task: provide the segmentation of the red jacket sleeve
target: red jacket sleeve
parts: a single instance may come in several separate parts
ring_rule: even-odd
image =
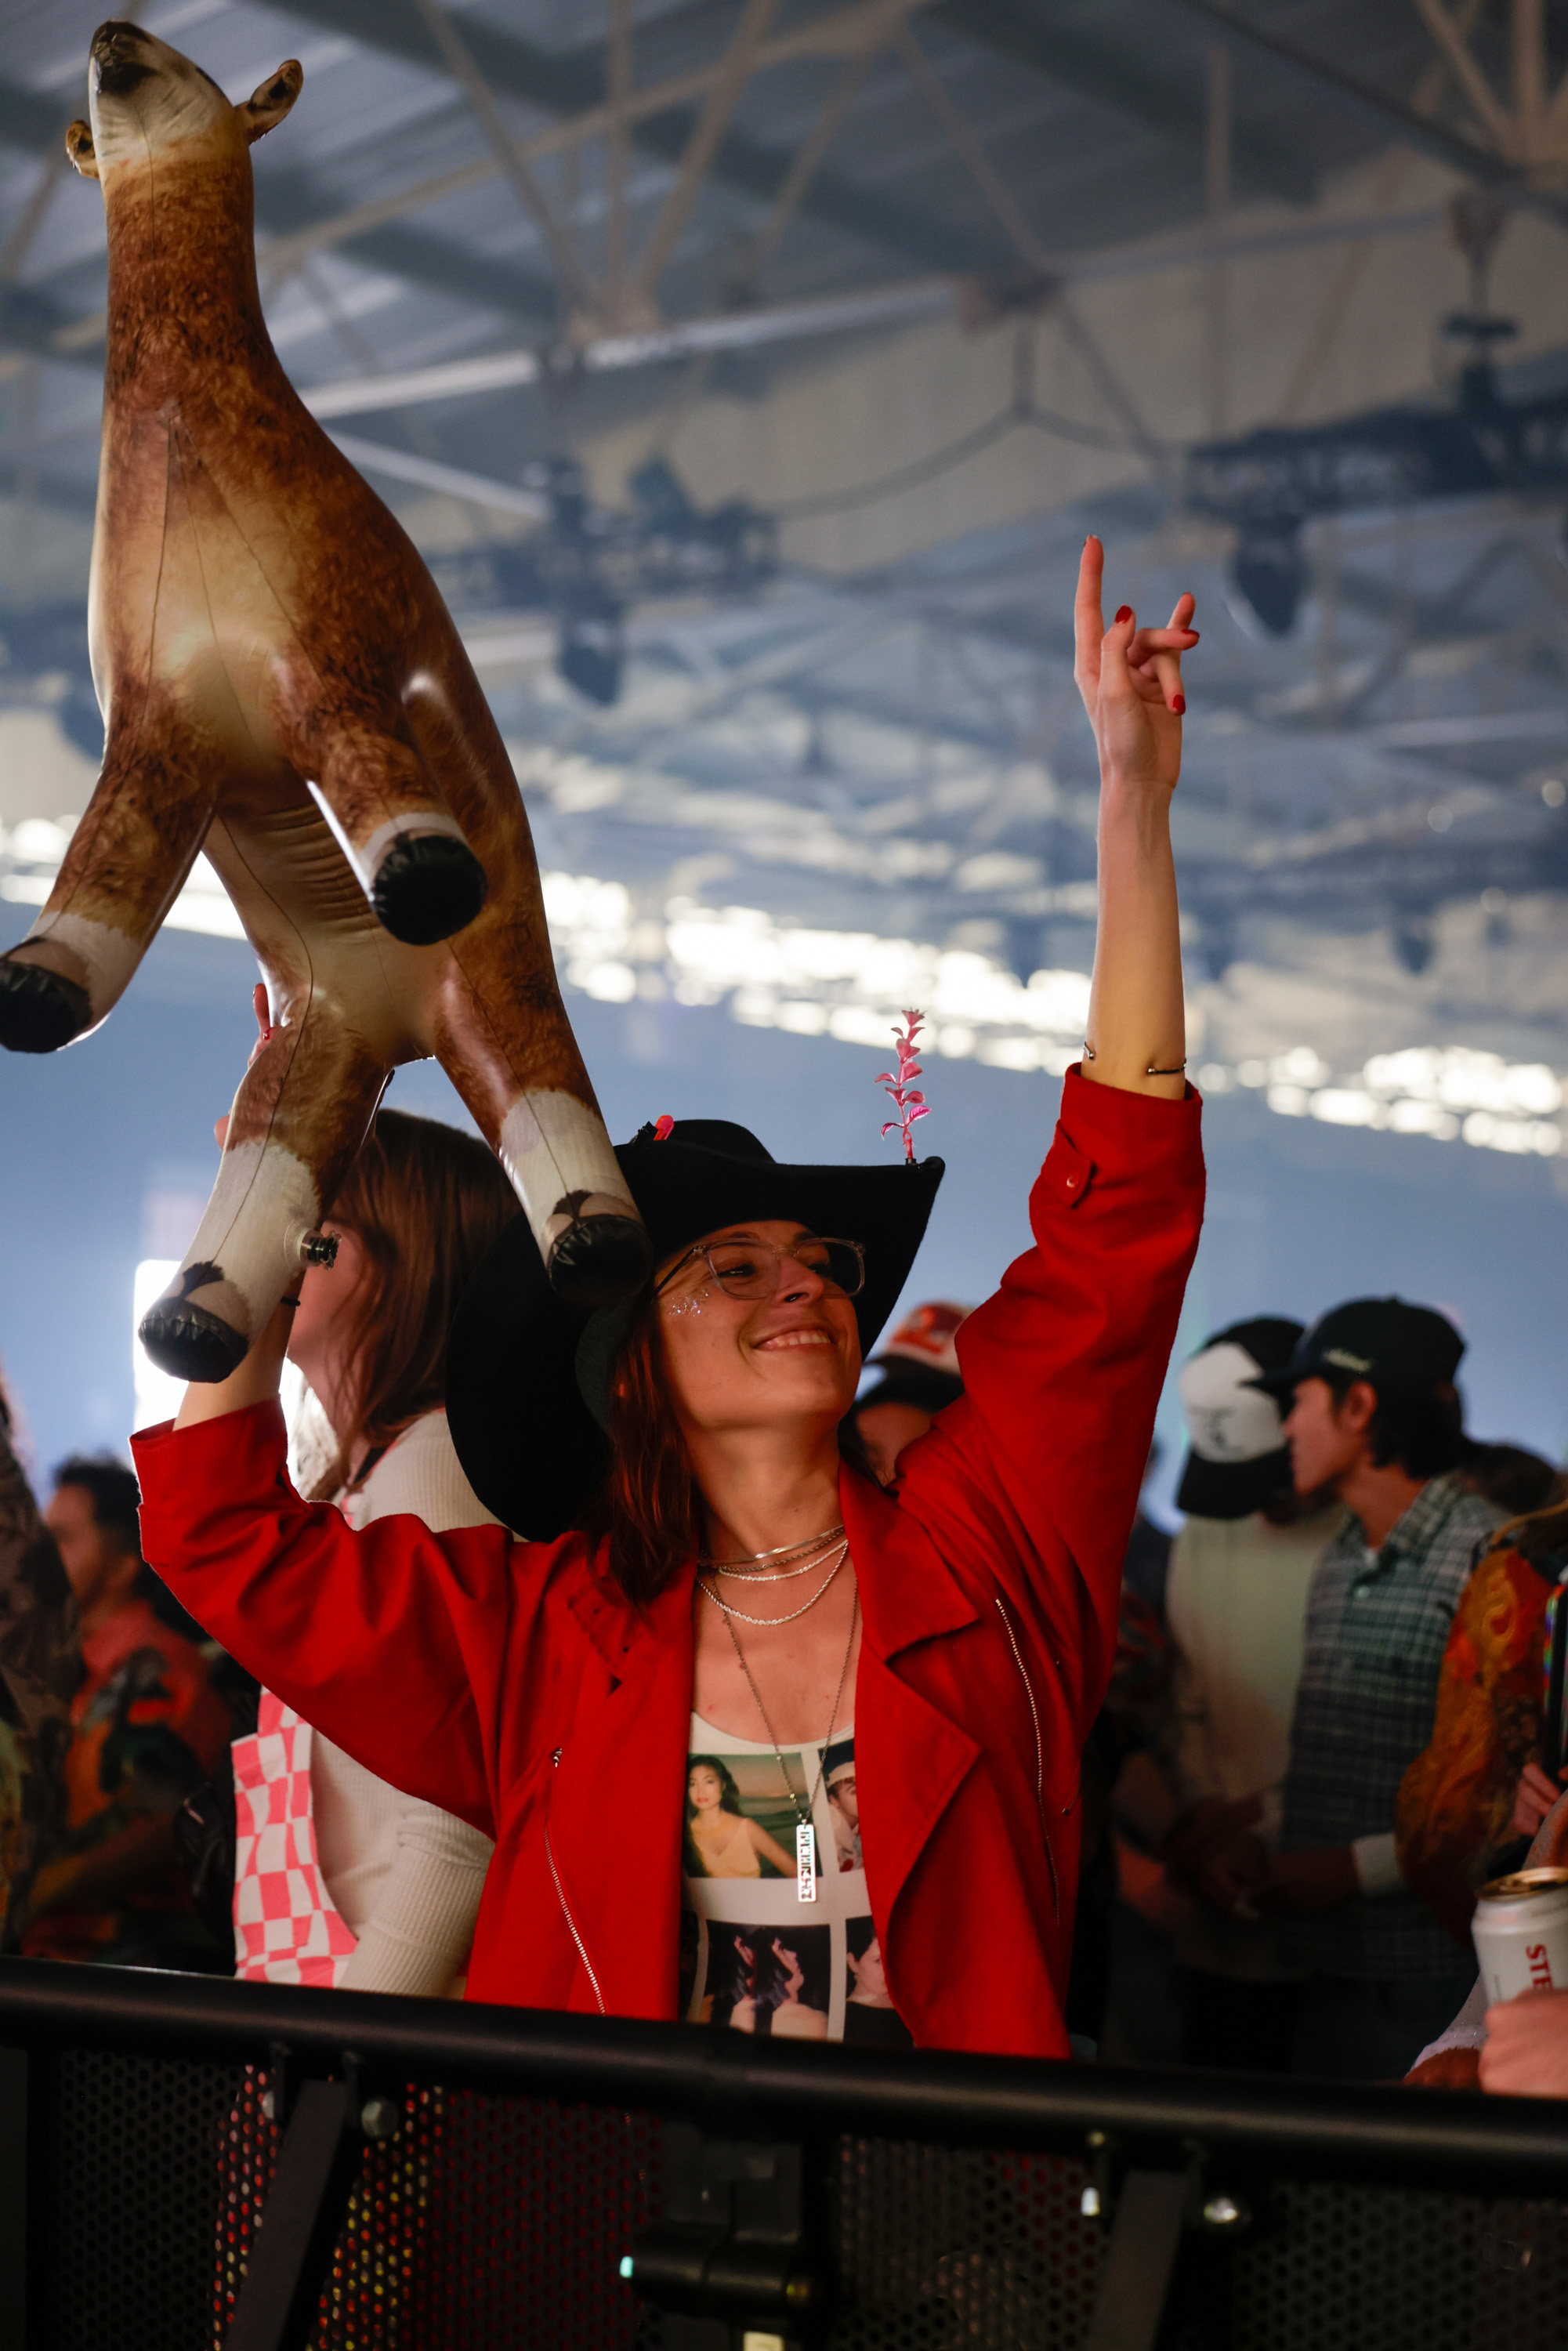
[[[964,1322],[956,1341],[967,1392],[908,1454],[899,1499],[945,1550],[980,1557],[1007,1587],[1057,1666],[1073,1657],[1082,1728],[1098,1708],[1114,1651],[1121,1570],[1186,1283],[1201,1229],[1205,1184],[1197,1095],[1176,1102],[1088,1082],[1075,1070],[1066,1076],[1058,1128],[1029,1203],[1035,1245],[1009,1268],[997,1292]]]
[[[270,1402],[174,1433],[170,1424],[131,1440],[141,1490],[143,1553],[200,1624],[266,1686],[377,1775],[494,1834],[490,1792],[495,1708],[486,1702],[499,1674],[513,1582],[507,1531],[487,1525],[434,1536],[412,1517],[389,1518],[355,1532],[332,1505],[304,1503],[287,1479],[282,1411]]]

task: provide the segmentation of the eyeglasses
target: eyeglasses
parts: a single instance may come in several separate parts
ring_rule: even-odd
[[[698,1244],[690,1249],[656,1287],[655,1295],[661,1294],[685,1267],[699,1258],[705,1260],[714,1280],[727,1295],[748,1301],[771,1298],[779,1288],[781,1264],[789,1262],[820,1278],[828,1291],[846,1297],[857,1296],[865,1283],[863,1245],[848,1239],[804,1236],[783,1252],[759,1241],[739,1240]]]

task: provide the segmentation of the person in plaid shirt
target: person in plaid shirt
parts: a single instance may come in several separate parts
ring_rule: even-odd
[[[1473,1965],[1402,1881],[1395,1848],[1395,1807],[1402,1778],[1431,1738],[1439,1672],[1451,1622],[1474,1562],[1502,1515],[1453,1474],[1463,1452],[1462,1416],[1454,1379],[1465,1343],[1443,1315],[1388,1297],[1354,1301],[1326,1314],[1301,1339],[1287,1365],[1254,1384],[1292,1403],[1284,1425],[1297,1492],[1329,1489],[1347,1507],[1344,1522],[1317,1567],[1308,1599],[1303,1667],[1295,1705],[1280,1848],[1252,1898],[1290,1919],[1288,1942],[1309,1974],[1292,2059],[1296,2072],[1345,2078],[1397,2079],[1452,2015],[1473,1979]]]

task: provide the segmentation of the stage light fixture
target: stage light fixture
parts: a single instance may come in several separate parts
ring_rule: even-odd
[[[1404,969],[1413,977],[1419,977],[1429,967],[1435,944],[1430,918],[1426,913],[1406,913],[1396,915],[1392,927],[1392,944],[1396,959]]]
[[[1309,577],[1308,565],[1301,543],[1300,524],[1292,523],[1272,528],[1245,525],[1228,565],[1231,587],[1264,631],[1274,638],[1285,638],[1293,628]]]

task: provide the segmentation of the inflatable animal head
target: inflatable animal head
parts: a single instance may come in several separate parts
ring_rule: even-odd
[[[252,144],[287,115],[303,85],[303,70],[298,60],[287,60],[243,103],[235,105],[204,70],[153,35],[129,22],[110,19],[99,27],[90,44],[89,122],[73,121],[67,133],[67,152],[79,173],[102,180],[120,169],[141,170],[175,153]]]

